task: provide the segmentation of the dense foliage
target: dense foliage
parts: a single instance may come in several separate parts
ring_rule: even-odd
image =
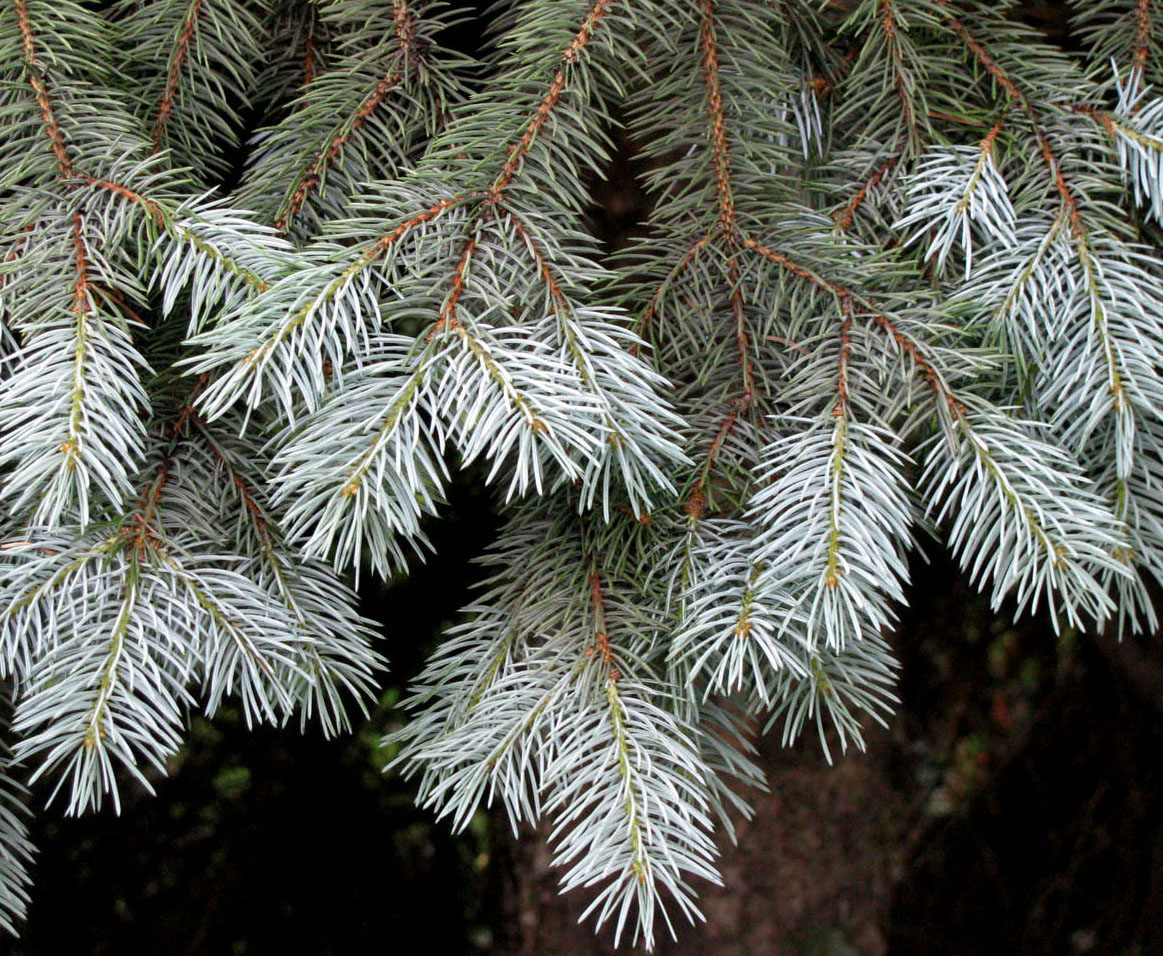
[[[192,711],[237,701],[249,722],[317,721],[334,733],[374,690],[381,661],[347,575],[400,573],[425,549],[424,516],[438,513],[452,469],[483,461],[506,522],[486,560],[491,576],[413,688],[410,722],[390,740],[425,803],[463,827],[484,802],[500,802],[513,822],[551,820],[563,888],[591,887],[593,914],[651,945],[656,921],[697,914],[693,876],[717,881],[712,830],[744,807],[734,785],[760,782],[747,737],[776,726],[788,742],[812,725],[824,749],[860,742],[860,721],[890,711],[896,663],[885,637],[908,580],[906,557],[918,534],[938,534],[987,593],[1078,627],[1156,628],[1149,589],[1163,574],[1163,270],[1156,244],[1163,211],[1163,99],[1156,98],[1163,14],[1152,0],[1103,0],[1082,5],[1065,52],[1006,14],[1013,4],[942,0],[509,0],[492,8],[479,60],[443,45],[472,10],[430,0],[4,0],[0,5],[0,500],[0,670],[15,704],[0,787],[0,922],[11,928],[28,898],[20,775],[51,776],[71,813],[118,801],[116,771],[165,770]],[[611,256],[587,228],[586,207],[619,125],[634,148],[652,204],[640,241]]]

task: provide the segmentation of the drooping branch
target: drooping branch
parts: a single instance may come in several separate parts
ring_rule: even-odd
[[[616,0],[597,0],[585,18],[579,30],[562,54],[560,64],[543,99],[495,180],[490,190],[491,197],[498,201],[517,173],[525,156],[532,147],[541,130],[557,106],[568,84],[567,68],[575,63],[581,53],[596,33],[600,23]]]
[[[344,148],[359,134],[360,130],[393,91],[397,89],[407,76],[403,66],[393,65],[382,77],[360,105],[348,127],[337,130],[316,156],[309,169],[288,201],[285,209],[275,221],[276,230],[285,234],[289,230],[313,191],[317,188]],[[407,60],[417,56],[417,49],[414,13],[404,0],[394,0],[393,7],[394,30],[400,46],[400,54]],[[310,82],[313,71],[312,37],[308,34],[307,71],[305,85]]]
[[[51,148],[56,158],[61,179],[70,179],[73,174],[73,166],[66,149],[64,137],[59,126],[49,92],[45,75],[37,56],[34,36],[27,7],[27,0],[13,0],[22,41],[23,58],[29,82],[36,95],[43,125],[51,144]]]
[[[181,75],[189,54],[189,49],[197,30],[198,18],[205,0],[192,0],[182,26],[171,58],[165,86],[156,109],[156,117],[151,133],[151,139],[155,152],[159,150],[172,114],[181,81]]]
[[[891,338],[920,374],[937,397],[942,400],[955,418],[964,417],[964,407],[945,383],[936,366],[925,354],[923,350],[886,315],[872,306],[852,289],[822,277],[796,261],[750,237],[744,237],[743,245],[800,279],[835,296],[843,308],[859,306],[859,312],[868,316],[874,324]]]
[[[1033,125],[1041,156],[1060,198],[1083,272],[1086,292],[1091,301],[1091,311],[1101,344],[1110,390],[1113,397],[1116,414],[1123,415],[1129,408],[1123,376],[1108,325],[1105,306],[1099,300],[1098,284],[1101,280],[1101,269],[1095,259],[1090,236],[1074,192],[1067,181],[1038,115],[1026,93],[1018,86],[977,38],[955,17],[951,16],[949,20],[951,26],[982,65],[1006,92],[1010,99],[1026,113]],[[1139,11],[1148,12],[1147,3],[1140,3]]]
[[[1062,172],[1060,163],[1045,132],[1039,116],[1030,99],[979,40],[972,34],[960,19],[950,14],[948,20],[950,26],[986,71],[998,84],[1012,101],[1025,112],[1032,124],[1040,153],[1063,205],[1073,233],[1078,238],[1085,231],[1077,201]]]
[[[501,205],[505,191],[519,172],[523,159],[532,147],[540,132],[559,104],[568,84],[567,68],[573,65],[595,35],[602,20],[616,0],[598,0],[584,19],[581,26],[561,56],[559,65],[547,91],[517,142],[510,147],[508,157],[481,202],[483,207],[496,207]],[[448,320],[447,310],[450,302],[453,310],[460,297],[463,280],[463,266],[479,238],[476,220],[472,220],[462,249],[458,266],[450,278],[453,286],[434,331],[442,329]]]
[[[702,0],[699,43],[702,55],[701,62],[703,81],[706,91],[706,115],[719,218],[717,235],[711,233],[694,244],[678,265],[673,275],[680,273],[691,263],[708,241],[720,237],[727,245],[727,277],[732,314],[733,330],[740,372],[740,394],[731,401],[729,409],[717,431],[699,477],[689,496],[686,510],[694,519],[701,515],[706,499],[705,489],[724,444],[737,426],[741,416],[754,407],[754,375],[751,357],[751,345],[741,284],[742,280],[737,254],[740,237],[730,166],[730,139],[722,91],[720,60],[715,17],[715,0]],[[657,301],[657,292],[650,305]]]

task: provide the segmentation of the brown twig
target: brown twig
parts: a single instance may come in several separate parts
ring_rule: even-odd
[[[858,297],[854,291],[843,285],[823,278],[785,255],[747,236],[743,241],[744,246],[762,256],[798,278],[832,294],[839,300],[842,309],[858,304],[862,313],[867,315],[877,327],[884,331],[911,362],[935,394],[944,401],[954,417],[962,417],[965,411],[964,406],[944,384],[935,365],[915,342],[901,331],[889,317]]]
[[[849,366],[851,350],[851,335],[852,325],[851,306],[849,300],[843,300],[842,305],[844,312],[844,318],[841,326],[840,341],[837,375],[837,398],[831,415],[835,418],[847,417],[850,400],[849,387]]]
[[[665,290],[672,283],[694,262],[698,255],[712,240],[716,235],[712,232],[708,232],[694,242],[663,282],[660,282],[638,322],[637,335],[644,340],[648,338],[651,324],[658,311],[658,305]],[[638,344],[631,347],[631,354],[637,355],[639,351]]]
[[[96,178],[82,174],[75,177],[86,185],[111,192],[130,202],[143,206],[153,217],[158,226],[164,226],[165,218],[159,205],[154,201],[125,185],[109,180]]]
[[[174,108],[174,101],[181,79],[181,72],[189,55],[189,47],[197,28],[197,22],[204,0],[192,0],[178,38],[177,44],[171,60],[165,87],[159,101],[156,118],[151,134],[151,139],[155,153],[159,150]]]
[[[878,186],[884,178],[897,164],[901,158],[901,154],[895,154],[884,161],[867,182],[862,185],[855,195],[835,217],[836,228],[842,232],[847,231],[851,226],[856,213],[867,198],[870,192]]]
[[[914,105],[908,92],[906,80],[907,72],[898,39],[899,24],[892,0],[880,0],[880,20],[892,64],[894,87],[901,104],[910,139],[917,140],[917,119]]]
[[[601,578],[597,571],[595,561],[589,558],[590,572],[588,577],[590,588],[591,607],[594,618],[595,640],[593,646],[587,649],[586,656],[597,656],[607,668],[608,677],[611,682],[616,682],[621,676],[617,668],[607,632],[604,591]]]
[[[285,234],[301,211],[311,193],[320,183],[343,149],[354,137],[387,97],[406,78],[403,68],[393,68],[382,77],[357,110],[349,128],[333,138],[326,148],[321,149],[289,201],[285,210],[275,221],[275,229]],[[394,0],[394,27],[401,51],[406,57],[416,52],[414,14],[403,0]]]
[[[34,37],[27,8],[27,0],[13,0],[22,41],[23,57],[30,84],[35,92],[43,124],[51,143],[51,148],[57,160],[59,172],[62,179],[70,179],[73,174],[73,167],[67,152],[63,135],[59,127],[48,90],[45,77],[36,54]]]
[[[1140,77],[1144,77],[1152,39],[1151,18],[1151,0],[1138,0],[1135,13],[1136,17],[1136,29],[1133,41],[1133,47],[1132,68],[1138,72]]]
[[[453,329],[459,327],[458,308],[459,301],[466,287],[469,262],[477,244],[476,238],[472,237],[465,244],[451,280],[451,287],[437,321],[429,334],[429,341],[446,328]]]
[[[578,32],[562,54],[560,65],[546,94],[522,136],[514,147],[491,188],[490,195],[497,201],[515,176],[523,159],[532,146],[540,131],[558,104],[567,84],[566,68],[575,62],[582,51],[595,34],[600,22],[616,0],[597,0],[585,18]]]

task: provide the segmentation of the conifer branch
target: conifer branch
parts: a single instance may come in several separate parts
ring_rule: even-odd
[[[1147,0],[1097,0],[1080,10],[1061,49],[982,0],[780,0],[525,0],[501,5],[479,59],[442,47],[471,5],[436,1],[115,0],[98,13],[72,0],[9,0],[0,14],[0,424],[0,674],[15,689],[14,750],[78,812],[118,797],[116,775],[163,771],[193,706],[212,713],[233,697],[249,722],[315,721],[334,734],[375,694],[380,660],[345,575],[402,573],[427,546],[425,519],[441,510],[453,468],[481,461],[506,522],[485,560],[489,577],[415,682],[394,765],[418,781],[419,802],[461,829],[494,800],[514,824],[548,820],[563,888],[587,888],[595,921],[647,944],[675,912],[697,919],[695,880],[717,880],[712,827],[748,810],[735,785],[763,785],[749,754],[752,729],[779,727],[786,744],[813,726],[829,758],[890,712],[897,665],[886,637],[905,598],[916,522],[941,530],[969,579],[991,597],[1075,626],[1155,627],[1150,578],[1163,582],[1163,276],[1155,227],[1163,218],[1163,102],[1155,94],[1160,6]],[[641,237],[611,259],[587,222],[590,181],[608,171],[615,120],[623,119],[649,198]],[[0,755],[0,926],[20,918],[26,896],[27,835],[9,806],[13,766]],[[239,185],[224,199],[203,192],[223,180]]]
[[[918,124],[912,89],[916,82],[906,68],[899,32],[901,28],[894,0],[879,0],[879,26],[883,36],[892,70],[894,88],[901,106],[902,113],[910,140],[918,136]]]
[[[414,61],[420,54],[415,27],[415,13],[404,0],[393,0],[393,27],[401,48],[395,59],[404,61],[392,65],[361,103],[349,123],[339,127],[329,135],[325,144],[319,151],[306,174],[301,178],[294,192],[276,218],[274,224],[278,231],[285,234],[301,211],[311,194],[319,185],[346,145],[354,138],[372,115],[405,78],[407,69],[415,71],[417,67]],[[308,88],[314,74],[314,60],[311,35],[307,39],[306,67],[303,88]]]
[[[886,159],[866,182],[862,184],[849,202],[840,210],[835,215],[836,228],[841,232],[845,232],[850,229],[856,214],[869,196],[900,161],[902,154],[895,154]]]
[[[721,227],[729,249],[733,251],[738,242],[738,227],[729,169],[730,159],[728,134],[726,125],[720,81],[714,17],[715,13],[714,0],[703,0],[700,39],[703,50],[703,69],[707,92],[707,109],[710,128],[709,132]],[[742,404],[746,409],[754,404],[754,388],[750,354],[751,343],[747,328],[744,304],[740,287],[741,275],[737,258],[731,254],[727,261],[727,267],[732,311],[734,316],[735,334],[741,371]]]
[[[174,46],[170,54],[169,64],[165,77],[165,85],[155,109],[155,119],[151,130],[150,137],[155,152],[160,148],[173,112],[175,100],[189,53],[191,42],[198,28],[198,18],[205,0],[190,0]]]
[[[1152,42],[1152,0],[1137,0],[1135,8],[1135,31],[1133,39],[1132,70],[1141,77],[1145,75]]]
[[[599,28],[610,7],[619,0],[597,0],[583,20],[576,34],[561,54],[560,64],[540,104],[528,122],[520,138],[513,147],[509,157],[501,168],[489,191],[489,198],[493,201],[499,200],[519,171],[523,160],[535,142],[541,130],[557,107],[568,84],[568,69],[574,65]]]
[[[50,141],[52,151],[56,159],[61,179],[70,179],[73,174],[73,166],[67,151],[63,135],[58,123],[46,81],[37,56],[35,38],[29,15],[27,0],[12,0],[19,26],[22,43],[24,63],[30,85],[35,93],[44,129]]]
[[[936,396],[954,418],[960,418],[963,412],[963,405],[946,384],[934,361],[927,356],[924,350],[887,315],[874,308],[852,290],[815,274],[812,270],[796,262],[785,255],[749,237],[743,240],[743,245],[772,262],[801,280],[829,292],[841,302],[855,302],[859,307],[859,314],[869,317],[874,325],[886,334],[917,371]]]

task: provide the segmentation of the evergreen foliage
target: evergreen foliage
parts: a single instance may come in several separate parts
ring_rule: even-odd
[[[1013,3],[942,0],[501,0],[477,61],[443,45],[472,9],[435,0],[1,0],[0,18],[0,674],[12,694],[11,759],[0,759],[0,923],[11,930],[25,909],[29,855],[19,778],[50,776],[70,813],[118,802],[116,771],[164,771],[190,712],[238,700],[249,722],[316,721],[335,734],[374,691],[380,660],[348,575],[398,573],[425,548],[424,516],[438,514],[451,469],[482,460],[507,523],[487,558],[488,581],[416,683],[408,724],[392,739],[425,804],[462,827],[483,804],[500,804],[513,824],[549,821],[564,888],[590,887],[596,921],[651,946],[657,921],[698,917],[694,878],[717,880],[713,831],[744,805],[737,784],[762,785],[748,739],[777,724],[789,743],[811,724],[823,747],[861,745],[861,723],[891,710],[896,662],[885,639],[908,585],[907,556],[921,534],[942,537],[980,588],[1073,627],[1155,630],[1150,588],[1163,579],[1163,102],[1163,6],[1153,0],[1080,3],[1068,54],[1020,22]],[[651,206],[641,240],[611,256],[586,227],[590,185],[605,169],[619,122],[640,155]]]

